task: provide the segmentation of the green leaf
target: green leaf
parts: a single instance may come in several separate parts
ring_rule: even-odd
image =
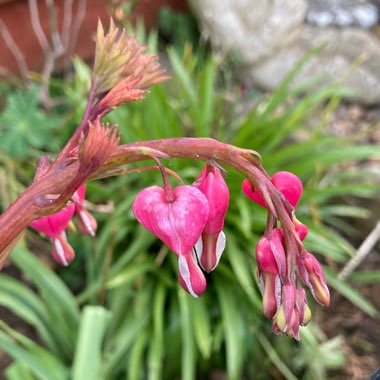
[[[26,322],[34,326],[46,344],[52,349],[57,348],[57,343],[52,335],[52,332],[50,331],[49,318],[45,307],[41,300],[31,290],[21,283],[4,274],[0,274],[0,305],[9,308],[13,313],[21,318]]]
[[[378,312],[371,302],[366,299],[363,295],[353,288],[347,283],[338,279],[331,271],[326,268],[324,268],[325,273],[328,284],[349,300],[349,301],[371,317],[374,317]]]
[[[194,337],[190,315],[189,299],[190,295],[180,289],[178,292],[178,294],[180,309],[181,327],[182,341],[181,364],[182,362],[181,375],[181,380],[196,380],[196,348],[194,340]]]
[[[68,373],[67,368],[54,356],[48,351],[42,348],[28,338],[20,334],[5,324],[4,322],[0,321],[0,333],[0,347],[12,357],[16,360],[25,364],[32,371],[43,380],[63,380],[67,379]]]
[[[65,353],[67,359],[73,351],[76,338],[76,331],[75,326],[79,325],[79,310],[74,296],[63,282],[52,270],[45,266],[22,245],[18,244],[11,256],[11,260],[27,275],[40,292],[45,307],[49,315],[49,323],[57,339],[62,347],[60,351]]]
[[[245,341],[246,327],[244,323],[240,307],[237,302],[238,298],[235,293],[232,286],[225,286],[226,282],[217,277],[217,295],[221,310],[222,316],[225,340],[227,361],[227,368],[229,379],[234,380],[240,380],[243,365],[246,355]]]
[[[102,307],[98,306],[85,306],[80,323],[73,364],[72,375],[72,380],[95,379],[101,380],[99,372],[102,358],[101,356],[103,340],[108,322],[112,314]]]
[[[23,362],[17,361],[8,366],[5,372],[5,373],[7,380],[35,380],[35,378],[29,369]]]
[[[166,288],[162,284],[158,284],[153,297],[153,332],[150,340],[147,363],[148,365],[148,380],[158,380],[162,378],[162,368],[164,355],[165,351],[164,338],[165,326],[164,322],[165,314]]]
[[[207,306],[205,297],[200,298],[196,299],[195,298],[189,299],[189,305],[190,316],[192,323],[192,329],[194,333],[195,340],[202,355],[204,359],[209,359],[211,354],[212,342],[212,336],[210,318],[210,311]]]

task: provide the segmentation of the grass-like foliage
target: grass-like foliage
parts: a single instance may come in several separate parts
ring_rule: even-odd
[[[41,343],[35,343],[4,323],[0,323],[0,347],[14,358],[14,363],[5,370],[7,380],[32,379],[57,380],[108,379],[142,379],[157,380],[209,378],[213,371],[226,371],[230,380],[249,379],[325,379],[327,369],[343,365],[342,337],[327,339],[315,323],[301,330],[301,342],[297,343],[286,337],[273,335],[261,309],[261,297],[257,283],[254,249],[265,224],[265,212],[241,194],[242,176],[228,170],[227,182],[233,199],[226,220],[227,247],[219,266],[208,278],[208,291],[197,301],[178,286],[174,255],[134,220],[130,208],[136,193],[145,186],[160,184],[160,174],[150,171],[89,183],[88,198],[94,203],[105,203],[111,198],[115,206],[113,212],[96,214],[100,227],[96,239],[71,237],[77,256],[72,266],[56,274],[35,256],[31,247],[44,247],[30,231],[16,248],[10,259],[29,280],[32,286],[21,283],[4,274],[0,274],[0,303],[35,328]],[[371,198],[377,190],[367,172],[360,168],[360,162],[379,154],[379,147],[356,144],[355,138],[337,138],[325,132],[324,125],[345,91],[340,85],[331,85],[306,94],[304,88],[292,88],[291,83],[308,57],[290,72],[276,91],[267,96],[242,96],[239,86],[231,80],[227,71],[210,56],[200,60],[186,48],[182,58],[174,48],[168,50],[172,71],[172,81],[154,88],[144,101],[122,107],[109,116],[110,121],[118,122],[123,142],[178,136],[213,137],[238,146],[254,149],[262,154],[264,164],[270,174],[280,170],[291,170],[305,182],[297,217],[311,228],[305,243],[309,251],[321,256],[323,262],[328,263],[327,278],[330,286],[351,301],[354,306],[371,315],[377,313],[373,305],[347,283],[337,279],[337,271],[355,252],[355,248],[343,237],[354,233],[346,218],[366,218],[370,211],[344,204],[343,196]],[[82,92],[90,78],[90,70],[79,59],[75,64],[76,74],[72,82],[62,84],[68,126],[76,122],[84,105]],[[24,98],[18,92],[9,95],[10,104],[0,118],[12,131],[10,138],[24,144],[34,143],[32,139],[23,135],[23,130],[9,127],[22,116],[9,117],[18,100],[24,104]],[[166,165],[176,171],[190,184],[195,180],[201,167],[184,160],[174,160]],[[29,136],[42,136],[44,124],[34,122]],[[20,180],[19,173],[9,172],[8,184]],[[35,110],[32,120],[45,120],[42,110]],[[32,149],[48,149],[41,141],[37,141]],[[317,115],[318,123],[310,122]],[[22,140],[12,136],[19,133]],[[26,155],[24,149],[18,159]]]

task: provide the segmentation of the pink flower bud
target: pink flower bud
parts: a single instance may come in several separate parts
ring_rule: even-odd
[[[209,207],[209,213],[208,218],[201,236],[196,246],[196,252],[200,263],[203,269],[210,273],[215,268],[219,261],[222,253],[225,247],[226,238],[222,230],[224,226],[224,221],[229,202],[229,190],[221,173],[215,166],[207,165],[202,172],[197,180],[193,185],[201,191],[207,198]]]
[[[201,235],[207,221],[209,209],[207,200],[204,194],[196,188],[188,185],[173,188],[173,200],[169,200],[164,189],[158,186],[153,186],[142,190],[137,196],[132,205],[132,210],[137,220],[147,229],[154,234],[167,245],[173,251],[178,255],[184,255],[191,251]]]
[[[242,188],[243,192],[248,198],[252,200],[259,205],[266,208],[267,206],[265,201],[261,193],[252,185],[251,184],[248,179],[245,179],[242,184]]]
[[[283,171],[275,173],[272,177],[271,180],[273,184],[284,196],[287,201],[295,208],[297,205],[301,196],[303,188],[302,183],[299,178],[295,175],[289,172]]]
[[[85,197],[86,185],[82,185],[77,189],[72,198],[73,198],[75,206],[75,212],[78,219],[78,227],[81,232],[88,235],[94,237],[96,233],[97,227],[97,222],[95,218],[84,208],[84,201]]]
[[[293,219],[293,224],[294,222],[295,229],[301,241],[302,241],[307,237],[308,233],[308,227],[304,224],[298,221],[298,220],[295,216]]]
[[[312,293],[314,298],[321,304],[325,306],[329,306],[330,300],[330,295],[323,270],[320,264],[316,258],[312,254],[307,252],[303,259],[303,263],[305,267],[308,274],[308,278],[305,282],[310,289]]]
[[[205,277],[202,271],[199,267],[195,258],[191,251],[186,254],[179,256],[178,265],[178,276],[180,284],[184,290],[191,294],[193,297],[197,298],[202,295],[205,291],[207,285]]]
[[[278,229],[274,229],[270,238],[262,237],[259,241],[256,248],[256,258],[259,271],[259,283],[263,298],[263,310],[264,314],[268,319],[272,319],[275,315],[279,306],[281,298],[281,278],[285,278],[286,266],[286,261],[285,252],[282,245],[282,234]]]
[[[62,232],[59,236],[55,237],[52,238],[53,250],[53,257],[55,261],[59,264],[64,266],[68,266],[74,258],[75,257],[75,253],[73,249],[69,243],[68,243],[65,232]]]
[[[274,174],[271,179],[272,184],[280,191],[288,202],[295,208],[297,205],[302,193],[302,183],[299,178],[295,175],[289,172],[283,171]],[[255,188],[251,184],[246,178],[242,185],[242,189],[245,195],[256,203],[263,207],[267,208],[266,203],[261,193]]]

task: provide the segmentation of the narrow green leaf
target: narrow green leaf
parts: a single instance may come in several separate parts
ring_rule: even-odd
[[[189,305],[190,315],[192,323],[192,329],[194,332],[195,340],[201,353],[203,358],[207,359],[211,356],[212,341],[212,336],[210,318],[210,312],[206,304],[206,298],[202,297],[202,298],[195,299],[193,298],[189,300]]]
[[[181,367],[181,380],[195,380],[196,376],[196,350],[190,317],[189,300],[190,295],[180,289],[178,292],[179,303],[180,307],[181,327],[182,340]]]
[[[7,368],[5,372],[5,373],[7,380],[35,380],[35,378],[32,374],[28,367],[23,363],[19,361],[17,361],[8,366]]]
[[[144,330],[137,338],[131,350],[128,360],[127,375],[127,379],[132,380],[140,379],[144,378],[143,376],[144,362],[144,351],[147,345],[149,336],[148,335],[148,330]]]
[[[36,294],[20,282],[4,274],[0,274],[0,305],[4,306],[11,310],[14,314],[18,316],[28,323],[35,327],[41,337],[50,349],[56,349],[57,345],[50,330],[49,321],[49,317],[43,304]]]
[[[356,282],[366,283],[379,282],[380,282],[380,270],[376,270],[372,271],[360,272],[356,271],[350,275],[350,279]]]
[[[83,311],[80,323],[73,364],[72,375],[72,380],[95,379],[101,379],[100,376],[99,371],[101,367],[101,351],[104,337],[109,320],[111,316],[110,312],[99,306],[86,306]]]
[[[265,351],[272,362],[284,376],[286,380],[296,380],[298,379],[290,370],[281,359],[278,354],[276,350],[272,345],[264,334],[260,331],[256,331],[256,335],[261,345]]]
[[[168,48],[168,55],[173,69],[175,73],[176,77],[180,83],[186,94],[188,99],[193,107],[196,107],[197,103],[197,98],[196,91],[193,85],[192,80],[190,76],[178,55],[177,51],[173,48]]]
[[[164,335],[165,329],[164,320],[165,312],[166,288],[161,284],[159,284],[156,289],[154,294],[153,301],[153,333],[150,341],[148,355],[148,380],[160,380],[162,377],[162,368],[165,349],[164,346]]]
[[[244,337],[246,333],[246,329],[240,309],[239,305],[237,303],[237,298],[231,286],[224,286],[226,282],[218,278],[217,283],[217,293],[222,315],[226,349],[227,363],[227,369],[230,380],[240,380],[242,369],[246,354],[245,343]]]
[[[328,284],[349,300],[350,302],[366,313],[370,316],[374,317],[378,312],[371,302],[366,299],[363,295],[353,288],[347,283],[338,279],[331,271],[326,268],[324,268],[325,273]]]
[[[13,358],[25,364],[32,371],[43,380],[63,380],[67,379],[68,373],[67,368],[54,356],[49,352],[38,345],[28,338],[20,334],[5,324],[4,322],[0,321],[0,328],[4,331],[0,331],[0,348],[9,354]]]

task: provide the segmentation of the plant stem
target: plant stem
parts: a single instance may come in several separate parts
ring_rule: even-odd
[[[282,194],[274,187],[265,171],[257,159],[250,155],[254,152],[207,138],[170,138],[165,139],[136,142],[119,146],[109,159],[88,178],[95,179],[104,177],[107,172],[111,172],[122,165],[130,163],[152,159],[152,151],[158,151],[172,158],[187,158],[205,160],[212,160],[235,169],[250,180],[254,186],[269,199],[268,208],[278,218],[285,229],[292,231],[293,225]],[[42,216],[46,216],[56,212],[63,208],[76,190],[70,186],[73,180],[80,176],[80,169],[79,160],[75,161],[69,165],[60,165],[58,158],[52,165],[50,170],[44,175],[29,186],[0,217],[0,267],[3,260],[2,253],[20,232],[29,225],[32,220]],[[68,151],[72,144],[73,137],[61,152],[60,157],[63,151]],[[54,195],[58,196],[57,200],[48,202],[49,196]],[[291,234],[287,233],[288,239],[292,241]]]

